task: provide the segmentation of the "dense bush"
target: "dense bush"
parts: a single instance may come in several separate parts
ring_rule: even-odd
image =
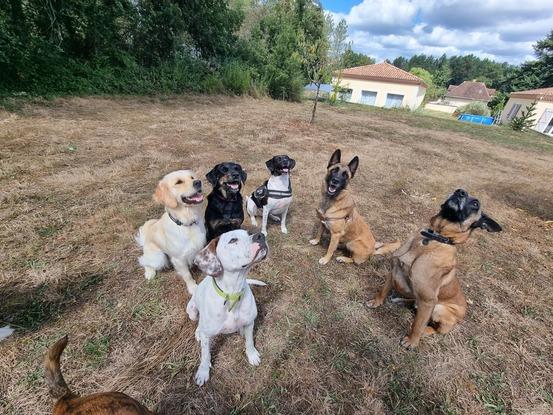
[[[468,114],[490,116],[490,110],[487,105],[482,102],[475,102],[477,101],[470,103],[461,107],[457,108],[453,115],[457,116],[463,114]]]
[[[264,2],[239,1],[217,0],[188,1],[178,0],[77,0],[73,1],[11,0],[0,2],[0,97],[19,95],[43,96],[116,93],[123,94],[178,93],[185,91],[216,93],[249,94],[299,101],[305,81],[305,71],[300,58],[301,46],[300,41],[311,28],[307,12],[323,14],[322,8],[310,0],[272,0]]]

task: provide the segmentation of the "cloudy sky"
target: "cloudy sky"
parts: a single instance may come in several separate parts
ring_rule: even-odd
[[[516,64],[534,58],[532,44],[546,36],[553,28],[553,0],[322,0],[323,6],[335,15],[335,20],[345,18],[348,24],[349,40],[353,42],[353,49],[374,57],[379,61],[387,58],[392,59],[400,55],[407,56],[422,53],[438,56],[444,53],[448,55],[471,54]]]

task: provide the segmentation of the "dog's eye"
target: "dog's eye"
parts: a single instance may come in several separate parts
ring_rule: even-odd
[[[229,244],[233,244],[237,242],[239,240],[236,238],[231,238],[233,239],[229,240]]]
[[[344,178],[348,178],[346,177],[348,176],[346,172],[343,172],[342,175]]]
[[[477,210],[480,206],[479,201],[477,200],[476,200],[472,201],[473,208],[474,206]]]
[[[223,172],[224,173],[228,172],[228,168],[224,166],[221,168],[222,173]]]
[[[176,180],[178,181],[174,184],[178,185],[183,183],[183,181],[181,180]]]

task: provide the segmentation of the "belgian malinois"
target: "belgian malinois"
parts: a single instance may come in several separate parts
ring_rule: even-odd
[[[327,173],[323,182],[321,191],[322,197],[319,207],[316,211],[317,217],[317,228],[316,235],[309,242],[313,245],[318,245],[325,229],[330,232],[330,241],[326,255],[318,260],[323,266],[329,262],[337,248],[339,243],[344,243],[347,250],[352,253],[352,257],[339,256],[335,259],[339,262],[360,264],[364,262],[372,255],[384,254],[392,252],[400,246],[399,242],[384,244],[376,241],[369,227],[356,209],[352,193],[349,188],[349,182],[354,176],[359,164],[359,159],[356,155],[347,165],[341,163],[341,152],[338,148],[332,155],[327,167]]]
[[[386,279],[385,284],[376,297],[367,304],[374,309],[382,304],[392,288],[403,298],[416,305],[416,315],[409,334],[402,339],[401,344],[408,349],[417,347],[422,334],[447,333],[465,317],[467,304],[459,282],[456,276],[456,257],[457,245],[465,243],[475,229],[480,228],[492,233],[503,230],[499,224],[482,212],[479,200],[469,196],[465,190],[459,188],[442,204],[440,212],[431,218],[429,227],[415,233],[393,254],[393,269]]]

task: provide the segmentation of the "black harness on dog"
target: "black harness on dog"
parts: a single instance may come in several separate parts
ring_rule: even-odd
[[[428,245],[429,241],[432,240],[445,244],[452,245],[454,245],[454,242],[449,238],[448,238],[429,228],[420,232],[421,234],[425,239],[421,240],[424,245]]]
[[[251,197],[258,209],[260,209],[267,204],[268,198],[279,199],[287,198],[292,196],[291,180],[289,178],[289,185],[288,190],[284,191],[268,189],[268,180],[264,182],[264,184],[251,193]]]

